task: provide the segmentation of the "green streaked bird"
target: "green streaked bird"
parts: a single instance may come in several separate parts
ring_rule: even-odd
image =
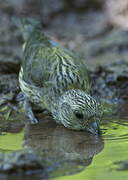
[[[76,130],[85,130],[89,131],[94,134],[98,134],[100,132],[99,127],[99,122],[102,112],[102,108],[99,102],[98,102],[89,94],[90,90],[90,84],[87,71],[86,66],[83,61],[72,52],[63,47],[57,43],[51,40],[42,32],[41,23],[34,19],[30,18],[15,18],[14,16],[13,20],[20,29],[22,33],[25,42],[23,46],[23,56],[20,73],[19,74],[19,82],[21,90],[25,96],[25,102],[24,102],[27,115],[31,123],[37,123],[38,121],[33,112],[31,106],[31,102],[38,106],[42,109],[46,109],[52,113],[53,117],[57,123],[63,124],[65,127]]]

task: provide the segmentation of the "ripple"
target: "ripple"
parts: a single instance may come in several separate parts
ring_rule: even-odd
[[[116,118],[112,117],[114,118],[110,117],[112,118],[102,120],[103,124],[102,123],[101,128],[104,140],[122,140],[120,141],[125,140],[123,141],[128,140],[128,119],[126,118]]]

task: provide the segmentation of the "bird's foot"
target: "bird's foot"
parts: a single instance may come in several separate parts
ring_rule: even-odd
[[[37,118],[35,117],[32,109],[31,104],[26,96],[24,98],[24,103],[23,103],[25,111],[26,117],[27,118],[29,123],[32,124],[37,124],[39,122]]]
[[[35,117],[33,112],[31,106],[27,104],[26,111],[26,117],[27,117],[29,122],[31,123],[29,124],[37,124],[39,122],[37,118]]]
[[[26,98],[25,94],[22,92],[21,92],[17,95],[16,100],[18,102],[23,102]]]

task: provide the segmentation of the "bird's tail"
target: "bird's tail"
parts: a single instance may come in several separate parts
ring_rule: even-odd
[[[40,23],[39,19],[32,18],[28,17],[19,17],[13,16],[12,18],[12,22],[18,27],[22,34],[24,40],[26,40],[33,31],[35,27],[41,27],[41,23]]]

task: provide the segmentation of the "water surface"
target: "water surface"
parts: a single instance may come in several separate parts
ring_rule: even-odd
[[[104,148],[99,154],[95,155],[91,164],[86,168],[79,173],[69,176],[62,176],[58,178],[54,178],[57,180],[67,180],[65,179],[72,180],[86,180],[84,179],[91,180],[93,179],[98,180],[108,180],[106,179],[113,180],[113,179],[120,180],[127,180],[128,178],[128,166],[127,169],[123,169],[119,162],[122,161],[126,162],[126,159],[128,163],[128,117],[126,116],[121,118],[113,117],[103,120],[105,121],[101,127],[103,132]]]
[[[36,125],[28,125],[21,131],[17,133],[2,133],[0,137],[0,152],[8,152],[18,150],[24,148],[30,148],[41,157],[43,157],[46,163],[44,165],[46,171],[49,179],[60,180],[86,180],[84,179],[91,180],[93,179],[98,180],[110,180],[114,179],[119,180],[128,180],[128,168],[122,168],[122,164],[117,162],[124,161],[128,161],[128,116],[127,109],[126,107],[119,111],[121,112],[117,116],[105,117],[102,120],[101,126],[102,132],[102,136],[98,137],[86,132],[80,131],[76,131],[70,130],[60,125],[55,124],[55,123],[52,119],[43,117],[43,121]],[[33,177],[40,180],[43,176],[43,170],[35,174],[35,171]],[[22,176],[18,176],[19,180],[23,178],[31,179],[31,174],[23,175]],[[15,177],[9,176],[8,180]]]

